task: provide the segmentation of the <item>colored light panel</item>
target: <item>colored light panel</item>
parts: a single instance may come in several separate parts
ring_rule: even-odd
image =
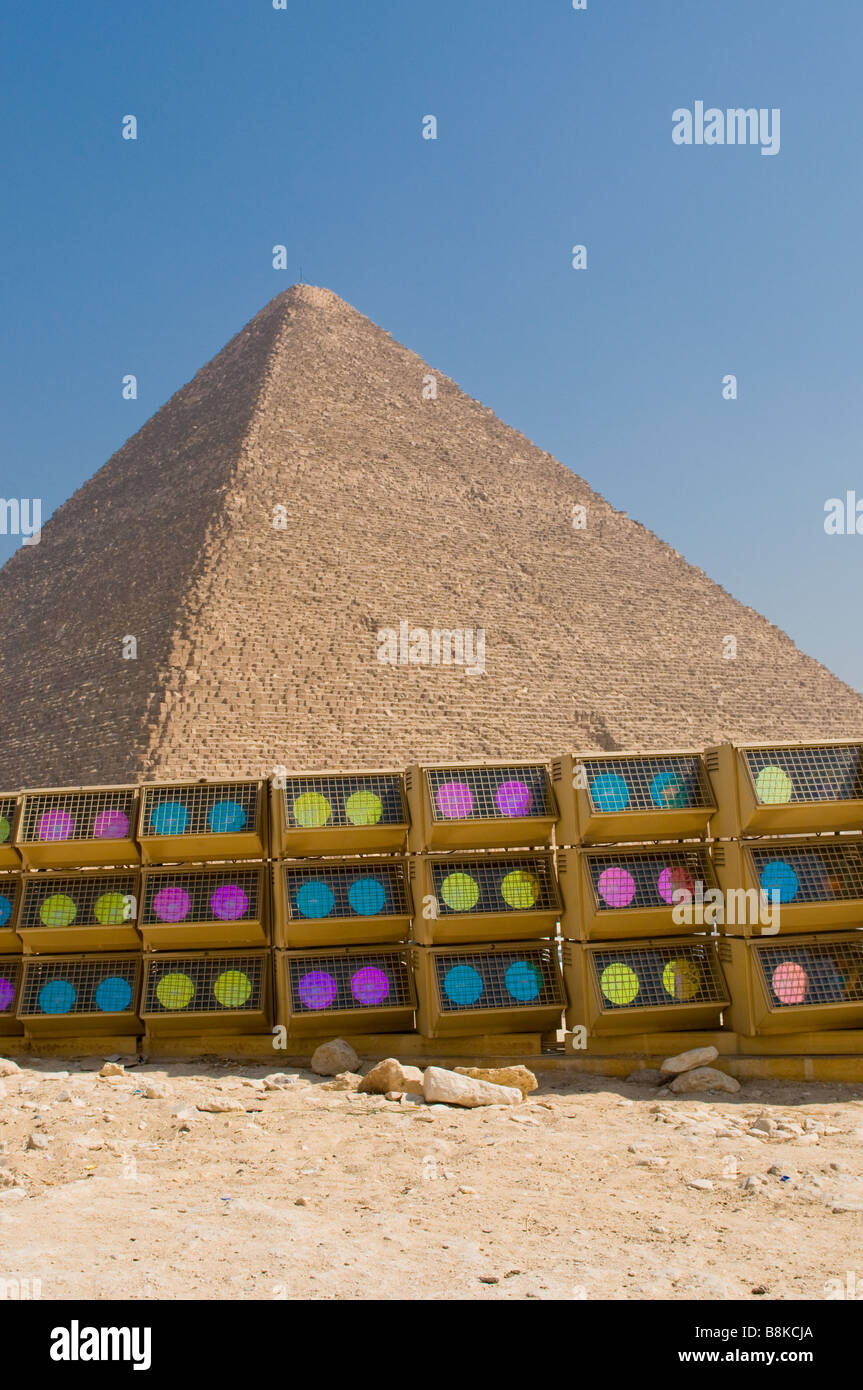
[[[14,998],[15,990],[13,985],[9,980],[4,977],[0,976],[0,1012],[7,1010]]]
[[[627,1005],[632,1003],[639,992],[640,986],[637,974],[628,966],[622,962],[613,962],[603,970],[600,980],[600,987],[603,994],[614,1005]]]
[[[680,777],[676,774],[671,772],[657,773],[651,781],[650,790],[651,799],[656,806],[661,809],[678,809],[689,805],[689,794],[685,785],[682,785]]]
[[[532,794],[530,788],[523,783],[515,780],[502,782],[495,792],[495,803],[501,814],[507,817],[524,817],[530,814],[532,802]]]
[[[177,836],[185,834],[189,821],[189,814],[185,806],[178,802],[172,801],[166,801],[161,803],[152,810],[150,818],[151,828],[156,835]]]
[[[371,791],[366,790],[353,793],[347,800],[345,804],[345,814],[347,819],[351,824],[361,826],[368,826],[377,824],[381,820],[383,813],[383,804],[381,798]]]
[[[541,886],[536,876],[527,870],[516,870],[506,875],[502,881],[500,887],[501,894],[507,904],[514,909],[523,910],[532,908],[539,898],[541,891]]]
[[[791,1005],[797,1005],[803,1003],[807,992],[809,982],[806,971],[800,966],[794,962],[786,961],[777,966],[772,975],[771,982],[773,991],[782,1004]]]
[[[541,972],[531,963],[522,961],[516,961],[507,968],[504,976],[506,987],[512,996],[520,1002],[527,1002],[535,998],[540,994],[543,983]]]
[[[12,904],[10,900],[4,896],[0,894],[0,926],[5,926],[10,920],[12,913]]]
[[[325,796],[317,792],[303,793],[294,800],[292,809],[295,821],[299,826],[307,828],[322,827],[328,823],[332,814],[332,806]]]
[[[695,884],[691,874],[683,867],[677,866],[663,869],[658,878],[657,889],[660,897],[668,904],[690,902],[694,899]]]
[[[328,884],[321,880],[313,880],[303,883],[297,891],[295,897],[296,906],[303,917],[314,919],[324,918],[332,912],[335,901],[334,895]]]
[[[8,818],[4,816],[0,816],[0,843],[4,843],[9,839],[11,832],[11,826]]]
[[[347,892],[350,905],[355,912],[361,915],[369,916],[381,912],[386,903],[387,895],[384,885],[379,881],[373,878],[362,878],[354,881]]]
[[[669,961],[663,969],[662,984],[667,994],[677,1001],[688,1001],[696,997],[702,986],[702,973],[697,964],[689,959],[682,958]]]
[[[597,888],[600,896],[609,907],[620,908],[628,906],[633,900],[636,890],[636,884],[634,879],[626,870],[619,866],[612,866],[602,871],[597,882]]]
[[[354,998],[361,1004],[368,1007],[380,1005],[390,992],[390,982],[387,975],[382,971],[373,967],[363,967],[352,977],[351,988]]]
[[[461,965],[450,968],[444,979],[444,991],[453,1004],[463,1006],[470,1006],[477,1002],[483,992],[484,984],[482,977],[475,968],[465,965]]]
[[[54,894],[43,901],[40,910],[40,918],[43,924],[48,927],[62,927],[69,926],[75,919],[77,915],[77,908],[75,902],[68,896],[61,894]]]
[[[100,813],[94,818],[93,831],[94,838],[101,839],[121,839],[128,836],[130,828],[128,817],[121,810],[111,809]]]
[[[792,866],[781,860],[769,862],[763,869],[760,876],[761,889],[769,898],[772,893],[778,894],[779,903],[792,901],[798,892],[799,886],[799,879]]]
[[[52,809],[44,814],[39,821],[37,829],[37,838],[44,841],[57,841],[67,839],[73,835],[75,827],[74,817],[69,813],[61,809]]]
[[[129,919],[127,914],[126,897],[121,892],[112,891],[101,895],[95,903],[94,912],[97,921],[103,925],[118,925]]]
[[[768,765],[759,772],[755,784],[756,793],[760,801],[764,804],[784,804],[791,800],[793,788],[792,779],[784,770],[776,766]]]
[[[132,987],[124,977],[108,977],[100,982],[94,993],[95,1002],[99,1010],[103,1012],[122,1012],[129,1007],[132,997]]]
[[[312,971],[303,976],[298,983],[297,990],[301,1001],[308,1009],[319,1010],[330,1008],[337,997],[338,987],[336,980],[325,971]]]
[[[39,992],[38,999],[39,1006],[43,1013],[54,1015],[66,1013],[73,1007],[77,997],[76,990],[70,982],[60,979],[56,979],[44,984]]]
[[[590,790],[593,803],[598,810],[606,812],[618,812],[624,810],[629,801],[629,789],[623,777],[614,773],[603,773],[596,777],[591,784]]]
[[[215,917],[224,921],[237,921],[243,918],[249,907],[249,898],[242,888],[235,884],[225,884],[216,889],[210,899],[210,907]]]
[[[244,972],[236,970],[229,970],[221,974],[213,984],[213,992],[218,1002],[225,1008],[238,1008],[243,1006],[251,996],[253,989],[252,982]]]
[[[195,985],[193,981],[188,975],[178,972],[163,975],[156,987],[156,997],[165,1010],[180,1010],[186,1008],[194,997],[195,991]]]
[[[439,814],[446,819],[465,819],[472,813],[474,802],[471,790],[466,784],[457,782],[447,782],[440,785],[437,790],[435,799]]]
[[[215,803],[208,813],[207,820],[210,829],[215,833],[235,833],[243,830],[247,821],[246,811],[241,805],[234,801],[226,799]]]
[[[453,911],[471,911],[479,899],[480,891],[478,883],[470,876],[460,872],[456,872],[447,876],[442,882],[440,892],[445,904]]]
[[[152,908],[158,920],[168,922],[177,922],[185,920],[191,909],[192,903],[190,895],[182,888],[174,886],[163,888],[153,897]]]

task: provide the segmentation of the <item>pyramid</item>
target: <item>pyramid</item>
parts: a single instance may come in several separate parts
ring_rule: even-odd
[[[2,789],[161,777],[268,775],[277,764],[292,770],[401,765],[411,760],[551,756],[566,749],[675,748],[729,738],[760,740],[863,737],[863,698],[798,649],[783,632],[735,599],[658,538],[331,292],[301,284],[277,296],[55,513],[37,546],[20,548],[0,572]],[[484,672],[455,665],[381,664],[379,631],[483,629]],[[736,659],[723,656],[727,636],[737,639]],[[586,508],[586,528],[572,526],[578,506]],[[123,656],[128,637],[135,637],[137,657]]]

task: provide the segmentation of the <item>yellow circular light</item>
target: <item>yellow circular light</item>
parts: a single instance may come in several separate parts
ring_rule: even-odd
[[[244,972],[236,970],[224,971],[213,984],[213,991],[219,1003],[225,1008],[237,1008],[246,1003],[252,993],[252,982]]]
[[[162,976],[156,987],[156,995],[163,1008],[167,1010],[178,1010],[187,1007],[195,993],[195,984],[187,975],[179,973],[173,973]]]
[[[63,894],[54,894],[43,901],[40,910],[40,917],[43,924],[49,927],[63,927],[71,925],[77,916],[77,908],[73,899]]]
[[[600,980],[601,991],[611,1003],[617,1005],[624,1005],[632,1003],[639,991],[640,986],[637,974],[628,966],[618,961],[611,964],[603,970]]]
[[[687,1001],[693,999],[698,993],[701,987],[701,971],[697,964],[690,960],[678,958],[670,961],[664,967],[662,978],[663,987],[673,999]]]
[[[755,787],[758,798],[764,804],[784,804],[791,800],[793,785],[791,777],[782,769],[776,766],[768,765],[763,768],[756,779]]]
[[[293,803],[293,812],[297,825],[304,827],[321,827],[327,824],[332,814],[332,807],[328,800],[321,793],[313,792],[300,795]]]
[[[470,911],[476,904],[480,895],[479,885],[473,878],[466,874],[457,872],[449,875],[444,879],[441,885],[441,896],[447,906],[456,911]]]
[[[383,813],[383,804],[380,798],[375,793],[366,790],[353,793],[347,800],[345,806],[345,811],[347,818],[352,824],[360,826],[375,825],[380,821]]]
[[[541,891],[541,886],[536,876],[527,870],[515,870],[505,876],[500,885],[501,894],[508,905],[515,909],[528,909],[533,907],[539,898]]]
[[[127,920],[125,909],[125,898],[123,894],[118,892],[110,892],[100,895],[94,909],[96,920],[102,925],[113,925],[120,924]]]

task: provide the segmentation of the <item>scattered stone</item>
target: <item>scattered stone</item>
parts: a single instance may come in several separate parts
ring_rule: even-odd
[[[10,1059],[4,1058],[0,1058],[0,1077],[8,1077],[20,1072],[21,1069],[18,1064]]]
[[[294,1205],[300,1207],[307,1207],[309,1202],[304,1198],[300,1197],[295,1200]]]
[[[766,1115],[762,1115],[757,1118],[750,1127],[750,1132],[770,1134],[777,1129],[777,1122]]]
[[[154,1082],[146,1083],[143,1089],[143,1095],[145,1099],[165,1099],[167,1096],[167,1091],[164,1085]]]
[[[494,1068],[467,1067],[458,1066],[453,1069],[455,1073],[502,1086],[516,1088],[521,1091],[523,1098],[538,1088],[537,1077],[525,1066],[520,1064],[508,1067]]]
[[[677,1094],[704,1091],[714,1091],[734,1093],[740,1090],[740,1083],[734,1078],[716,1069],[706,1066],[701,1066],[678,1073],[670,1085],[670,1090]],[[695,1051],[715,1051],[715,1049],[696,1049]]]
[[[832,1213],[837,1214],[863,1211],[863,1201],[847,1198],[840,1197],[834,1199],[830,1207]]]
[[[642,1068],[629,1074],[626,1078],[627,1082],[641,1085],[658,1086],[666,1083],[669,1079],[669,1074],[664,1073],[658,1069],[650,1068]]]
[[[112,1061],[106,1061],[101,1069],[99,1073],[99,1077],[121,1077],[125,1075],[125,1068],[123,1064]]]
[[[657,1156],[643,1158],[638,1160],[637,1166],[642,1166],[650,1168],[660,1168],[668,1165],[669,1160],[663,1157]]]
[[[766,1185],[766,1180],[763,1176],[756,1174],[751,1174],[743,1181],[743,1189],[749,1191],[756,1190]]]
[[[389,1091],[385,1093],[385,1099],[392,1102],[403,1103],[405,1098],[406,1093],[399,1091]]]
[[[666,1059],[661,1065],[661,1072],[665,1075],[677,1075],[696,1068],[706,1067],[719,1057],[718,1050],[712,1046],[694,1048]]]
[[[522,1103],[522,1090],[512,1087],[506,1087],[437,1067],[431,1066],[426,1069],[423,1081],[423,1094],[427,1102],[470,1107],[490,1105],[517,1105]]]
[[[263,1080],[263,1085],[266,1090],[281,1090],[293,1085],[299,1080],[299,1073],[288,1074],[281,1072],[268,1075]]]
[[[207,1113],[229,1113],[244,1112],[245,1107],[238,1101],[220,1097],[213,1097],[197,1103],[196,1110]]]
[[[401,1064],[396,1058],[385,1058],[370,1069],[362,1079],[358,1088],[361,1093],[383,1094],[394,1091],[418,1095],[423,1095],[423,1074],[421,1068]]]
[[[712,1191],[714,1188],[714,1184],[711,1180],[703,1179],[696,1179],[687,1183],[687,1187],[701,1191]]]
[[[26,1148],[30,1150],[47,1150],[50,1146],[50,1141],[47,1135],[36,1132],[32,1132],[27,1139]]]
[[[344,1072],[356,1072],[361,1060],[352,1047],[343,1039],[338,1038],[321,1045],[316,1049],[311,1059],[311,1068],[317,1075],[335,1076]]]
[[[361,1076],[357,1073],[347,1071],[338,1074],[330,1081],[323,1084],[321,1089],[328,1091],[356,1091],[360,1085],[362,1080]]]
[[[468,1186],[460,1186],[458,1190],[460,1194],[465,1195],[477,1195],[477,1191],[474,1187]]]
[[[28,1196],[26,1189],[19,1187],[14,1187],[0,1192],[0,1199],[5,1201],[22,1199]]]
[[[494,1285],[500,1282],[499,1278],[496,1276],[480,1276],[479,1282],[489,1285]]]

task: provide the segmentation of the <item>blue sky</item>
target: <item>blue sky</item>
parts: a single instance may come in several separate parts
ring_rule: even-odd
[[[280,12],[267,0],[150,0],[144,5],[7,0],[0,13],[0,77],[6,214],[2,220],[2,496],[42,496],[47,514],[63,501],[272,296],[299,278],[332,288],[558,458],[861,690],[863,669],[858,617],[863,537],[824,534],[824,501],[863,487],[859,445],[863,396],[859,102],[863,9],[858,0],[591,0],[581,13],[567,0],[293,0]],[[781,108],[781,151],[765,158],[756,147],[678,147],[671,141],[672,111],[703,99],[707,106]],[[288,246],[289,271],[272,270],[273,244]],[[138,375],[138,401],[121,399],[124,373]],[[139,118],[138,142],[120,139],[126,113]],[[573,244],[588,245],[588,270],[571,269]],[[739,400],[722,400],[722,376],[737,374]],[[425,114],[439,120],[437,142],[420,138]],[[20,542],[0,535],[0,561]]]

